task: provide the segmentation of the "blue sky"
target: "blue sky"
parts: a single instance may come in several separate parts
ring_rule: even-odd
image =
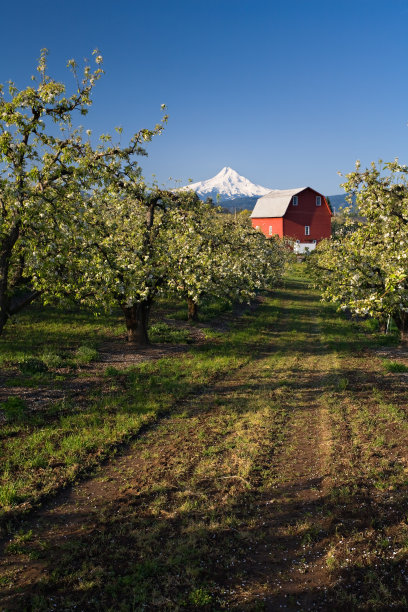
[[[121,124],[127,137],[141,128],[153,126],[161,117],[160,104],[168,105],[169,123],[164,133],[148,146],[149,157],[139,159],[147,181],[154,173],[160,183],[169,184],[169,176],[186,184],[189,177],[196,181],[213,177],[223,166],[230,166],[257,184],[273,188],[287,188],[308,185],[328,195],[341,193],[339,172],[352,172],[356,158],[367,164],[377,159],[390,160],[398,157],[407,164],[408,123],[408,2],[404,0],[164,0],[32,1],[2,3],[2,35],[0,41],[0,83],[12,78],[20,88],[27,85],[42,47],[48,48],[51,74],[68,83],[70,76],[64,65],[72,56],[80,62],[97,46],[103,55],[105,74],[94,90],[94,104],[87,118],[77,121],[101,134]]]

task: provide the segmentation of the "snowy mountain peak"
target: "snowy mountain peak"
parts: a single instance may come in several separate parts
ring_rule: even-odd
[[[239,176],[238,173],[231,168],[226,166],[215,176],[224,176],[228,174],[236,175]]]
[[[229,200],[241,197],[251,197],[264,195],[272,190],[253,183],[246,178],[238,174],[235,170],[226,166],[217,174],[213,178],[188,185],[180,189],[190,189],[196,192],[198,196],[204,199],[210,196],[215,200],[219,194],[221,200]]]

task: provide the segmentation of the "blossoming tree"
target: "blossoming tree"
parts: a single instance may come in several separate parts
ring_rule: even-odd
[[[187,212],[192,204],[189,193],[176,194],[156,187],[148,188],[137,175],[132,177],[129,172],[121,181],[107,183],[83,198],[80,211],[75,219],[68,218],[57,238],[47,246],[47,259],[53,263],[45,269],[37,260],[35,252],[28,260],[28,265],[33,271],[40,268],[40,274],[34,277],[35,288],[42,291],[44,299],[54,300],[68,297],[95,310],[121,308],[125,319],[128,340],[136,345],[141,346],[148,344],[148,325],[151,308],[158,294],[164,291],[173,270],[170,264],[172,251],[176,248],[181,214]]]
[[[20,90],[11,81],[6,89],[0,86],[0,334],[9,317],[35,298],[44,287],[45,272],[55,263],[48,256],[53,244],[67,227],[68,219],[75,220],[81,215],[83,196],[102,184],[121,182],[128,169],[137,172],[137,165],[133,157],[146,153],[142,145],[163,129],[163,122],[151,130],[142,130],[133,136],[127,147],[114,145],[109,136],[103,136],[97,147],[92,146],[89,131],[84,133],[81,127],[73,128],[74,114],[86,115],[91,104],[91,95],[95,84],[102,74],[102,57],[94,52],[96,67],[93,71],[89,65],[85,65],[82,76],[78,76],[78,68],[74,60],[67,62],[74,76],[72,92],[68,94],[65,84],[48,76],[46,60],[47,51],[43,49],[37,68],[38,75],[27,88]],[[16,290],[24,278],[30,279],[33,274],[35,288],[16,298]],[[37,265],[27,270],[27,258]]]
[[[197,319],[199,305],[205,297],[213,296],[235,301],[250,301],[260,289],[273,288],[282,276],[287,251],[274,239],[267,239],[259,232],[253,229],[248,220],[242,217],[234,218],[229,215],[222,214],[210,204],[199,202],[184,218],[179,224],[177,243],[171,252],[173,258],[171,262],[173,273],[169,279],[169,287],[184,297],[188,304],[188,316],[191,321]]]
[[[396,161],[377,166],[374,162],[367,170],[361,170],[358,162],[355,171],[346,176],[346,181],[343,185],[347,192],[356,196],[356,203],[361,219],[356,223],[355,219],[349,220],[354,226],[352,233],[346,232],[335,240],[319,243],[313,265],[313,273],[323,291],[323,298],[360,315],[369,315],[377,319],[383,328],[387,317],[393,318],[401,334],[401,338],[405,343],[408,338],[408,167]]]

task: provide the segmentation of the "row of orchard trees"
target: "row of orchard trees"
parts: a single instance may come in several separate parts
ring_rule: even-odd
[[[369,169],[361,170],[359,162],[356,166],[356,170],[346,176],[346,181],[343,186],[350,197],[354,196],[359,216],[349,216],[341,232],[334,239],[320,243],[311,262],[311,268],[317,284],[322,288],[324,299],[361,316],[370,316],[378,320],[380,329],[384,330],[388,320],[393,319],[400,332],[402,341],[406,342],[408,338],[408,167],[396,161],[377,165],[373,163]]]
[[[101,68],[102,57],[95,52],[96,67],[93,71],[88,64],[80,77],[75,61],[69,61],[75,84],[73,92],[67,93],[65,85],[52,79],[47,72],[46,51],[42,51],[33,85],[21,91],[12,83],[0,91],[0,333],[10,316],[39,296],[44,302],[70,299],[97,309],[119,307],[123,310],[129,340],[139,344],[148,343],[148,321],[152,304],[160,293],[178,293],[188,301],[190,318],[196,318],[200,301],[209,294],[234,300],[249,300],[259,289],[272,287],[281,277],[285,255],[282,246],[250,228],[248,222],[218,213],[211,205],[202,203],[192,191],[170,191],[148,186],[143,181],[137,157],[146,154],[144,145],[163,130],[167,117],[152,130],[143,129],[134,135],[126,146],[116,144],[105,134],[94,147],[89,131],[73,127],[74,114],[86,115],[91,104],[92,89],[103,72]]]

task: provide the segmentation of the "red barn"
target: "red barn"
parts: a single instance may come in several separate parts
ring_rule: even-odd
[[[332,213],[324,196],[310,187],[303,187],[298,189],[282,190],[274,190],[258,199],[251,215],[253,227],[260,229],[267,237],[277,235],[282,238],[287,237],[295,240],[298,246],[297,250],[301,251],[307,248],[312,251],[318,242],[323,239],[331,237],[331,219]]]

